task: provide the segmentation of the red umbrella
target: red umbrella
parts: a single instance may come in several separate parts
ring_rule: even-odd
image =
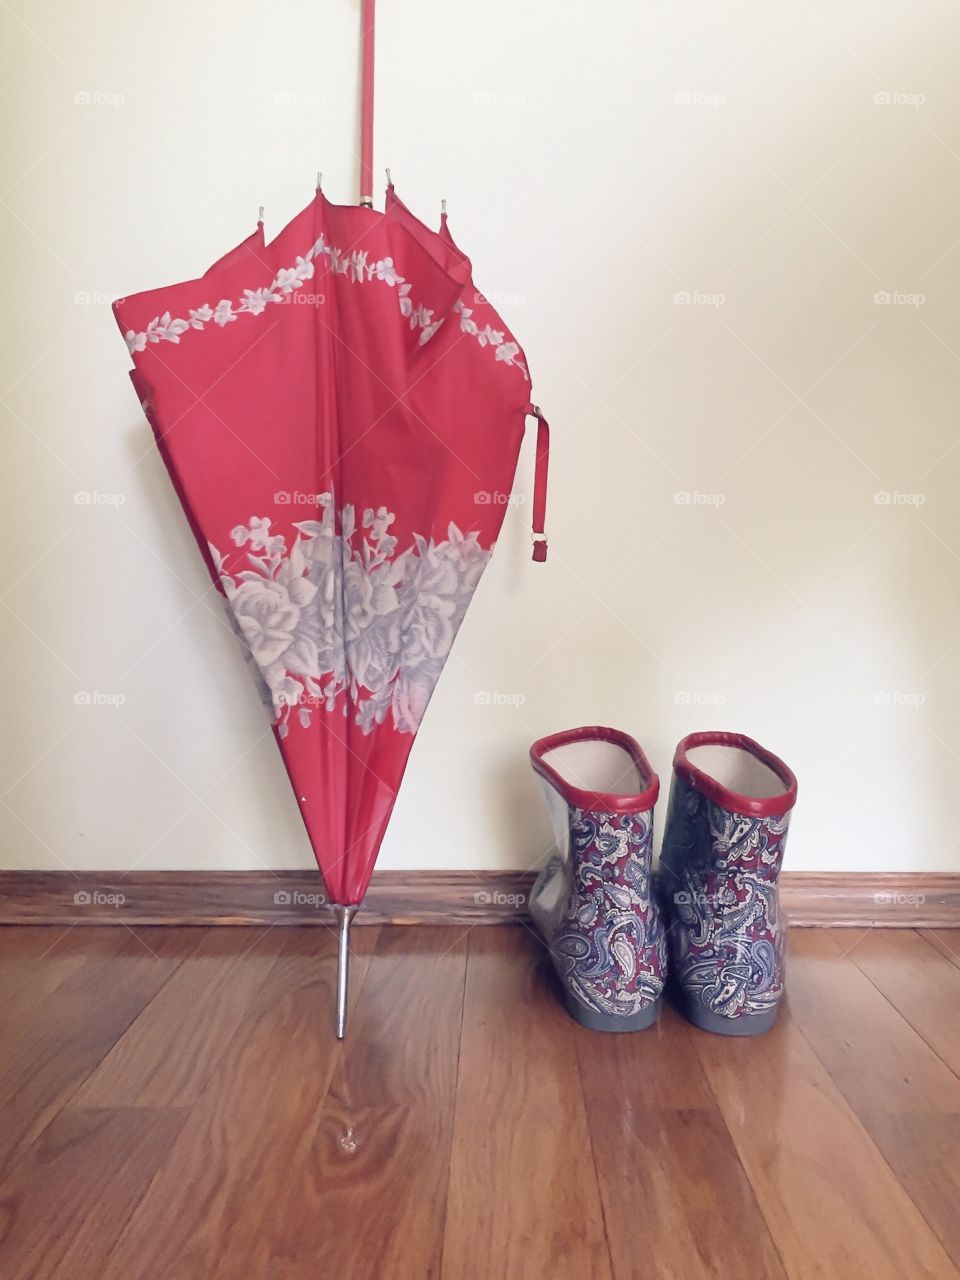
[[[539,417],[533,559],[545,560],[544,513],[549,429],[530,399],[530,373],[521,347],[473,282],[470,260],[456,247],[443,214],[438,232],[415,219],[388,184],[385,211],[331,204],[321,192],[266,245],[261,227],[199,278],[121,299],[114,308],[136,366],[131,375],[200,548],[248,654],[258,689],[273,718],[275,734],[340,928],[338,1035],[345,1029],[349,921],[364,896],[417,729],[501,526],[528,413]],[[369,192],[372,103],[372,2],[366,4],[362,192]]]

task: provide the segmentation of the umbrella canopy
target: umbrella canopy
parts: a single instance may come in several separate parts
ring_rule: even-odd
[[[470,260],[456,247],[444,213],[436,233],[413,216],[388,183],[384,213],[372,209],[374,0],[363,0],[360,206],[332,205],[318,187],[315,198],[267,245],[262,225],[199,278],[121,299],[113,307],[134,362],[133,382],[212,578],[221,591],[274,729],[340,928],[338,1034],[345,1032],[348,925],[366,890],[417,730],[500,529],[528,413],[539,418],[533,515],[535,560],[544,560],[548,426],[530,397],[530,375],[521,346],[473,282]]]
[[[356,906],[364,896],[416,732],[503,521],[527,415],[533,412],[527,363],[520,345],[473,282],[470,262],[454,243],[444,216],[436,233],[412,215],[389,186],[385,211],[329,203],[321,191],[268,245],[258,230],[197,279],[121,299],[114,309],[135,365],[131,376],[207,565],[223,594],[275,731],[330,898],[339,905]],[[534,558],[542,560],[547,427],[540,418]]]

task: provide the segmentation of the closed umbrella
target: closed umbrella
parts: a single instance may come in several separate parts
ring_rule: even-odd
[[[473,282],[471,263],[454,242],[444,214],[436,232],[413,216],[388,182],[385,209],[331,203],[319,188],[310,203],[268,244],[262,226],[197,279],[128,296],[114,305],[134,366],[131,377],[200,548],[245,651],[276,736],[340,929],[338,1036],[345,1028],[350,922],[365,893],[415,735],[502,524],[527,415],[538,417],[533,559],[543,560],[548,427],[532,402],[528,365],[519,343]],[[364,10],[364,106],[361,193],[368,193],[372,120],[372,2]]]

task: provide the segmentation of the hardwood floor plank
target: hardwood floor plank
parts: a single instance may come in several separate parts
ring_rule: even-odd
[[[859,947],[846,955],[846,941],[840,930],[795,930],[790,936],[790,1013],[845,1096],[872,1107],[901,1111],[937,1111],[947,1114],[960,1112],[960,1081],[855,962]],[[907,931],[897,931],[897,951],[912,949],[914,943]]]
[[[524,928],[422,929],[355,929],[348,1040],[334,1039],[335,935],[321,927],[271,931],[140,928],[0,929],[0,1277],[11,1280],[294,1280],[313,1275],[439,1280],[633,1280],[679,1277],[891,1278],[960,1276],[960,1087],[956,1060],[960,969],[935,931],[793,931],[788,974],[789,1007],[771,1034],[748,1041],[699,1033],[667,1008],[657,1028],[624,1037],[586,1032],[567,1017],[541,944]],[[80,1105],[121,1098],[123,1106]]]
[[[85,962],[90,944],[83,944],[82,929],[58,926],[33,928],[0,928],[0,1028],[15,1024],[25,1009],[51,994]]]
[[[189,953],[204,930],[170,930],[163,928],[135,930],[112,927],[31,927],[18,928],[0,927],[0,939],[4,944],[0,956],[0,1034],[16,1029],[17,1033],[43,1020],[42,1002],[69,982],[74,990],[81,991],[89,985],[88,978],[80,975],[85,966],[106,962],[122,948],[124,953],[178,960]]]
[[[332,931],[311,928],[285,930],[283,951],[241,1022],[220,1064],[215,1069],[164,1163],[130,1220],[103,1273],[103,1280],[153,1280],[164,1275],[183,1280],[248,1280],[252,1276],[268,1277],[271,1256],[283,1247],[277,1236],[277,1211],[312,1146],[339,1047],[335,1034],[336,939]],[[355,931],[352,976],[355,996],[360,996],[370,951],[376,942],[376,928]]]
[[[940,1243],[890,1169],[786,1009],[774,1029],[762,1036],[744,1039],[717,1036],[691,1028],[690,1033],[788,1276],[800,1278],[900,1280],[906,1275],[941,1280],[955,1272]]]
[[[347,1108],[423,1105],[452,1105],[455,1098],[467,955],[467,931],[462,928],[417,926],[382,929],[365,981],[363,998],[353,1016],[331,1089],[331,1098]]]
[[[638,1280],[651,1275],[689,1279],[732,1275],[780,1277],[785,1274],[750,1185],[716,1104],[684,1020],[666,1001],[656,1025],[638,1034],[601,1035],[572,1024],[615,1279]],[[638,1242],[645,1238],[658,1240],[655,1258]]]
[[[731,1276],[756,1277],[772,1280],[785,1275],[780,1259],[724,1122],[716,1107],[657,1111],[609,1106],[592,1110],[589,1115],[615,1280],[726,1280]]]
[[[131,1211],[145,1191],[187,1116],[184,1110],[156,1110],[146,1115],[130,1110],[91,1110],[70,1109],[59,1113],[0,1185],[0,1272],[6,1280],[99,1280],[103,1266]]]
[[[343,1280],[367,1280],[382,1276],[395,1280],[437,1280],[440,1274],[453,1112],[451,1107],[338,1108],[329,1105],[321,1115],[319,1126],[280,1221],[279,1242],[265,1274],[272,1280],[301,1280],[322,1265],[322,1273]]]
[[[960,1076],[960,970],[939,950],[913,931],[888,931],[875,929],[866,932],[849,953],[852,960],[956,1075]]]
[[[542,970],[543,949],[527,930],[490,927],[471,933],[443,1256],[443,1276],[448,1280],[501,1280],[505,1277],[548,1276],[555,1280],[612,1280],[609,1256],[570,1020],[556,1002]]]
[[[803,930],[791,934],[790,1001],[792,1015],[838,1088],[956,1265],[960,1263],[960,1081],[844,951],[846,941],[830,930]]]
[[[490,926],[470,933],[456,1101],[458,1112],[471,1111],[489,1116],[521,1114],[531,1108],[548,1116],[583,1113],[584,1105],[574,1037],[576,1025],[563,1008],[556,993],[554,976],[541,943],[528,929]]]
[[[572,1031],[576,1044],[587,1112],[613,1104],[646,1111],[708,1109],[715,1108],[715,1102],[696,1052],[686,1032],[686,1023],[670,1004],[663,1002],[658,1022],[640,1034],[596,1034],[573,1024]]]
[[[923,939],[935,947],[953,963],[960,968],[960,929],[922,929],[917,931]]]
[[[865,1128],[894,1171],[900,1183],[921,1212],[954,1264],[956,1275],[960,1274],[960,1114],[952,1113],[896,1111],[870,1106],[858,1114]]]
[[[85,929],[85,961],[59,983],[51,995],[23,1009],[14,1035],[6,1034],[0,1068],[0,1175],[22,1155],[173,973],[196,939],[174,936],[178,930],[155,930],[164,937],[142,939],[123,928]]]
[[[82,1107],[160,1107],[187,1106],[195,1102],[271,968],[284,943],[274,929],[205,929],[197,947],[184,959],[170,979],[82,1085],[72,1104]]]
[[[281,1215],[270,1276],[301,1276],[319,1256],[329,1274],[365,1279],[380,1274],[418,1280],[439,1276],[466,967],[467,939],[463,928],[416,927],[381,931],[336,1066],[319,1128]]]

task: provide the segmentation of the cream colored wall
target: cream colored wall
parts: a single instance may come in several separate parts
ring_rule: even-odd
[[[960,7],[931,0],[762,0],[661,4],[380,0],[377,155],[412,208],[433,219],[443,195],[478,278],[523,341],[553,430],[548,565],[529,563],[528,507],[515,506],[419,737],[380,864],[389,868],[529,866],[549,841],[549,824],[525,757],[534,736],[584,721],[619,725],[641,738],[666,783],[674,742],[694,727],[741,728],[783,754],[801,780],[788,866],[811,869],[960,870],[956,821],[960,527],[956,497],[960,376]],[[357,0],[194,0],[159,4],[9,0],[0,9],[4,109],[0,217],[5,305],[0,316],[5,554],[0,578],[4,705],[0,776],[3,864],[16,867],[295,867],[312,859],[273,741],[127,381],[128,359],[107,305],[114,296],[197,274],[251,229],[262,202],[270,235],[310,197],[317,168],[334,199],[354,199]],[[530,453],[524,450],[517,491],[530,498]]]

